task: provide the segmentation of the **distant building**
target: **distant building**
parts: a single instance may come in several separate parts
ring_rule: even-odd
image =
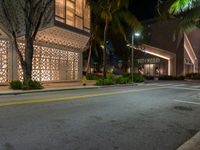
[[[33,60],[33,66],[32,79],[40,81],[49,81],[80,80],[82,75],[82,53],[89,39],[90,33],[90,11],[89,7],[86,7],[86,0],[54,0],[53,3],[53,7],[49,8],[54,14],[50,22],[46,23],[46,25],[41,28],[36,38],[34,55]],[[22,80],[23,74],[20,64],[19,60],[16,53],[13,49],[11,44],[7,36],[0,30],[1,35],[0,36],[0,83],[6,83],[13,80]],[[22,26],[20,20],[24,19],[22,14],[22,18],[19,19],[19,33],[18,37],[20,48],[20,50],[24,51],[24,43],[23,39],[24,31],[23,24]],[[19,5],[16,0],[12,0],[15,5]],[[21,13],[22,10],[18,9],[20,10],[16,13]],[[3,19],[0,14],[0,20],[5,20]]]
[[[179,28],[177,20],[169,20],[171,21],[159,22],[145,22],[145,31],[144,35],[145,37],[145,41],[142,45],[138,50],[136,56],[136,72],[139,72],[145,75],[154,76],[167,75],[171,75],[176,76],[185,75],[188,73],[195,73],[199,72],[200,66],[199,64],[200,60],[200,29],[195,29],[191,32],[187,33],[181,33],[177,32]]]

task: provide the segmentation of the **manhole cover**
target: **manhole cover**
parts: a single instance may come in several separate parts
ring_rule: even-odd
[[[192,111],[194,110],[190,107],[182,106],[175,106],[174,109],[184,111]]]

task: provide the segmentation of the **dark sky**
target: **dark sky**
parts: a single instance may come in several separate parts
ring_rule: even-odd
[[[130,3],[130,7],[131,13],[132,11],[139,20],[144,20],[153,18],[156,14],[156,9],[157,1],[159,0],[132,0],[131,5]]]

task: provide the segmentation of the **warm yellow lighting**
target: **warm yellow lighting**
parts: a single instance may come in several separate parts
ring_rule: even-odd
[[[158,54],[153,52],[151,52],[146,49],[145,52],[152,55],[162,58],[168,60],[168,75],[171,75],[171,59],[170,58],[163,55]],[[140,49],[138,50],[142,51],[142,49]]]
[[[195,73],[195,66],[196,68],[195,64],[195,60],[197,60],[196,54],[194,52],[193,47],[192,47],[190,42],[186,34],[184,34],[184,39],[185,39],[184,43],[184,47],[189,57],[193,64],[193,70]]]

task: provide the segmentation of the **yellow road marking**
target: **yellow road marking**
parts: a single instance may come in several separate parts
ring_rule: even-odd
[[[161,87],[157,88],[150,88],[144,89],[132,90],[120,91],[116,92],[104,93],[97,93],[85,95],[78,96],[74,96],[61,98],[53,98],[49,99],[33,100],[28,100],[20,101],[12,102],[0,103],[0,107],[6,106],[17,105],[29,104],[40,103],[54,102],[63,101],[67,101],[77,99],[83,99],[95,97],[106,96],[121,94],[129,93],[134,92],[148,91],[153,90],[161,89]]]

